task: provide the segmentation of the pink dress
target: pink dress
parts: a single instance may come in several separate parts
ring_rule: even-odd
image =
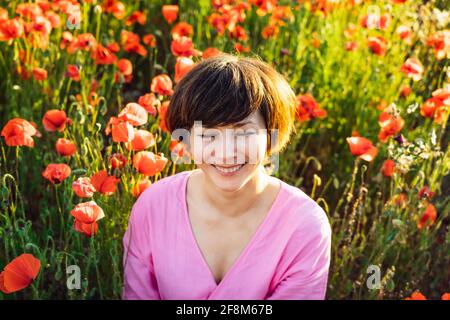
[[[325,298],[330,260],[331,230],[327,215],[321,207],[301,190],[276,178],[281,184],[281,188],[269,211],[248,244],[218,285],[198,246],[191,227],[186,202],[186,189],[188,177],[194,171],[184,171],[157,181],[142,193],[133,206],[129,220],[128,228],[123,238],[124,250],[124,285],[122,295],[122,299],[207,300],[265,300],[276,299],[280,300],[321,299]]]

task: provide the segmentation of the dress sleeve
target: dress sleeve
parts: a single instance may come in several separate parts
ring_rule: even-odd
[[[331,228],[325,213],[323,211],[320,218],[314,219],[313,223],[308,223],[308,226],[300,229],[293,238],[292,243],[296,243],[295,247],[291,244],[290,250],[294,252],[294,256],[280,280],[274,289],[266,298],[268,300],[321,300],[325,299],[326,290],[329,270],[331,251]],[[297,247],[297,249],[292,248]]]
[[[127,229],[123,238],[124,254],[123,258],[124,276],[124,285],[122,295],[122,299],[127,300],[138,300],[142,299],[153,300],[160,300],[160,297],[155,276],[150,245],[148,209],[146,205],[142,193],[133,206],[131,212]]]

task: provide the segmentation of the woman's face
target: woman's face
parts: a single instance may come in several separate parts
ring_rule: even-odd
[[[266,154],[267,142],[267,130],[262,116],[258,110],[240,122],[228,126],[213,128],[203,128],[200,122],[196,122],[190,132],[190,137],[191,153],[198,168],[202,170],[208,179],[220,189],[231,192],[241,189],[260,170]]]

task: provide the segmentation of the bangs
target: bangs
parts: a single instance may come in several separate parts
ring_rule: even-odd
[[[202,88],[196,95],[192,96],[192,101],[190,101],[191,109],[191,113],[188,118],[189,125],[193,125],[194,121],[202,121],[203,126],[209,128],[230,125],[242,121],[259,108],[259,104],[254,101],[252,94],[249,94],[249,89],[246,85],[241,70],[229,67],[225,67],[218,75],[217,71],[211,73],[207,71],[211,70],[205,70],[205,79],[211,79],[205,83],[200,79],[198,87]],[[194,81],[193,85],[197,87],[197,85]]]

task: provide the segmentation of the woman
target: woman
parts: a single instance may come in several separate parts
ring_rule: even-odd
[[[293,130],[296,106],[295,95],[283,77],[267,64],[257,59],[222,54],[198,63],[176,86],[166,117],[166,124],[173,137],[185,143],[197,167],[195,170],[181,172],[157,181],[141,194],[133,206],[124,240],[124,299],[300,299],[324,299],[325,295],[330,261],[331,230],[326,213],[318,204],[299,189],[265,172],[265,161],[285,147]]]

